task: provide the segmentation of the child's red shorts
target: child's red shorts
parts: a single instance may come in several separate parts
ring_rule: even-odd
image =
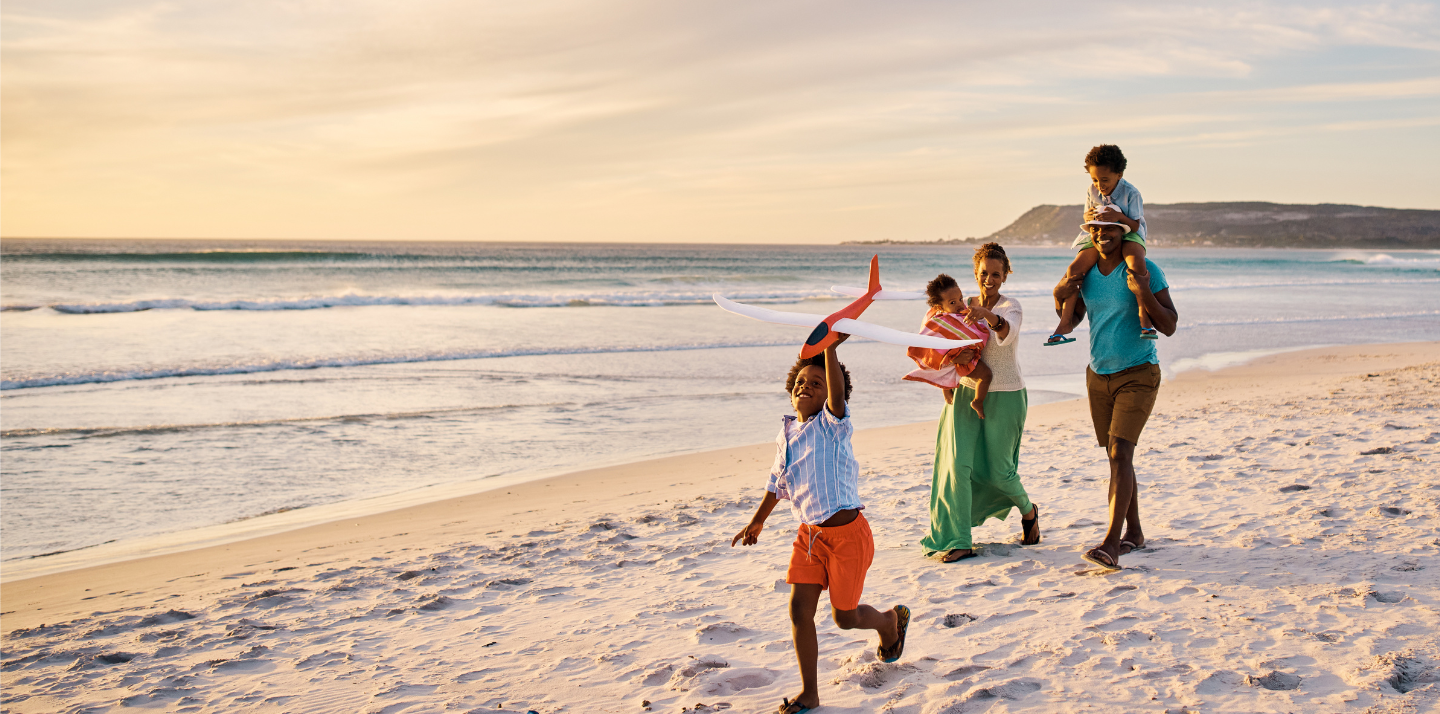
[[[802,523],[793,546],[786,578],[788,584],[817,584],[830,591],[831,605],[838,610],[855,610],[859,605],[867,571],[873,561],[874,545],[871,530],[863,514],[857,514],[856,519],[847,525],[824,528]]]

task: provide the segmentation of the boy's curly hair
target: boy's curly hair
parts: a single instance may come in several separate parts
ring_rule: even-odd
[[[976,249],[973,259],[974,266],[978,270],[984,260],[991,259],[995,259],[1001,261],[1007,275],[1013,273],[1008,257],[1003,247],[999,243],[991,242],[983,245]]]
[[[1087,170],[1092,166],[1106,168],[1116,173],[1123,174],[1128,163],[1119,146],[1106,144],[1093,147],[1085,156],[1085,166]]]
[[[927,303],[930,307],[937,308],[942,307],[942,295],[946,290],[959,287],[957,281],[952,277],[947,274],[942,273],[927,283],[925,291],[927,296]]]
[[[825,357],[823,353],[810,358],[800,358],[791,368],[787,376],[785,386],[787,395],[792,393],[799,373],[805,366],[817,366],[824,369],[825,365]],[[850,400],[852,389],[851,376],[844,364],[840,363],[840,369],[844,379],[844,395],[846,402]]]

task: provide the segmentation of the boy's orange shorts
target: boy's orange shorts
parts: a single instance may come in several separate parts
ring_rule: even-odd
[[[838,610],[855,610],[859,605],[867,571],[873,561],[874,545],[871,530],[862,512],[852,522],[842,526],[823,528],[803,523],[792,546],[792,553],[785,581],[790,584],[817,584],[830,591],[831,605]]]

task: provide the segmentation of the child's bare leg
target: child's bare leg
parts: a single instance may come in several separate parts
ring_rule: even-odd
[[[844,611],[832,608],[833,619],[837,626],[844,630],[865,629],[877,631],[882,648],[893,646],[899,637],[898,627],[899,615],[894,609],[882,612],[868,605],[861,604],[854,610]]]
[[[1066,335],[1073,331],[1078,322],[1076,318],[1077,308],[1080,298],[1078,293],[1066,299],[1062,305],[1060,321],[1052,334]],[[1088,248],[1078,252],[1075,258],[1067,269],[1067,277],[1084,276],[1098,262],[1099,256],[1098,251],[1093,248]]]
[[[1128,270],[1135,275],[1138,281],[1149,281],[1149,276],[1145,261],[1146,251],[1143,245],[1129,241],[1122,241],[1122,253]],[[1142,332],[1154,330],[1153,324],[1142,306],[1139,310],[1139,319],[1141,324]]]
[[[792,625],[792,636],[802,681],[802,692],[790,700],[805,707],[814,708],[819,706],[817,665],[818,655],[818,642],[815,624],[816,609],[822,588],[819,584],[793,584],[789,608]]]
[[[977,362],[975,368],[971,371],[969,376],[977,381],[975,396],[970,405],[981,420],[985,418],[983,404],[993,378],[993,371],[982,361]]]

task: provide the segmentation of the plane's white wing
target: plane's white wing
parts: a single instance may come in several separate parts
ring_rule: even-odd
[[[919,347],[931,349],[955,349],[982,342],[982,340],[953,340],[932,336],[906,332],[848,318],[836,321],[833,327],[834,331],[863,337],[890,344]]]
[[[955,349],[978,343],[982,340],[954,340],[902,331],[852,319],[842,319],[835,322],[834,331],[859,336],[890,344],[936,349]],[[735,314],[767,322],[804,327],[813,327],[823,321],[826,316],[816,314],[784,312],[734,302],[716,293],[712,298],[721,308]]]
[[[814,327],[824,320],[826,315],[803,313],[782,312],[760,307],[734,302],[716,293],[713,298],[719,307],[735,314],[767,322],[804,327]]]
[[[923,292],[888,290],[882,289],[872,298],[878,300],[906,300],[925,299],[927,295]],[[865,288],[841,286],[832,286],[832,291],[852,297],[862,297],[868,292]]]

